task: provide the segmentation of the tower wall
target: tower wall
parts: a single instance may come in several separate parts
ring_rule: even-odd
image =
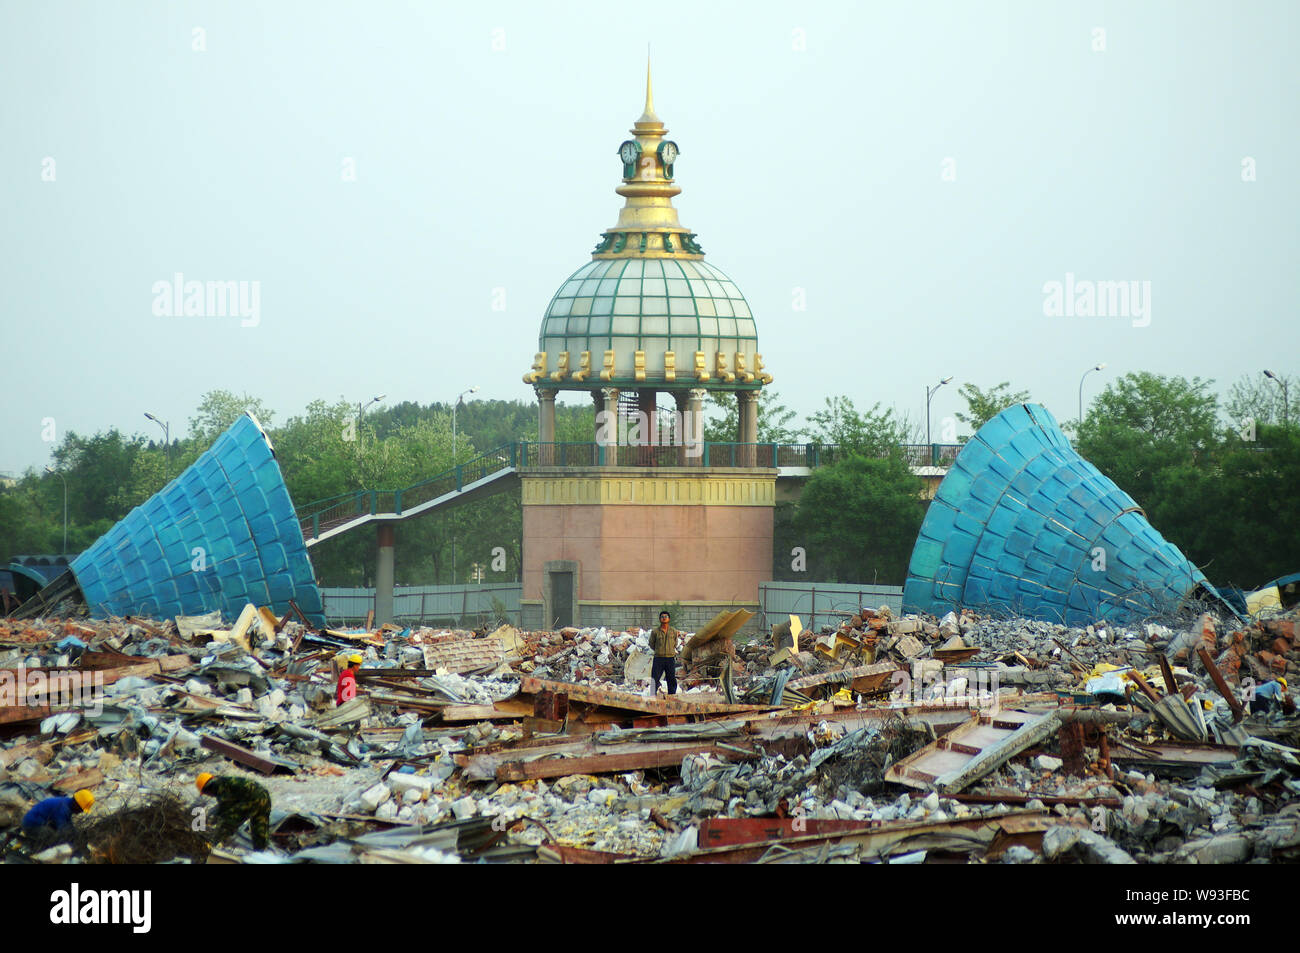
[[[523,603],[525,627],[546,628],[571,605],[574,625],[651,626],[661,605],[678,602],[683,610],[675,622],[681,629],[696,629],[722,609],[757,606],[759,584],[771,576],[776,470],[705,469],[648,471],[641,468],[532,471],[523,475]],[[558,590],[572,581],[572,596]]]

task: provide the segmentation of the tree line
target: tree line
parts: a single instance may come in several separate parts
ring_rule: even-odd
[[[16,555],[62,552],[64,484],[67,488],[67,552],[78,553],[193,462],[241,413],[251,411],[268,430],[296,506],[358,490],[406,487],[508,442],[537,439],[537,409],[533,401],[470,401],[457,406],[455,452],[449,403],[362,406],[346,401],[316,401],[279,424],[273,411],[256,397],[215,390],[203,396],[184,436],[165,442],[114,428],[89,436],[67,431],[52,453],[52,473],[31,469],[0,491],[0,566]],[[1134,498],[1160,532],[1203,568],[1212,581],[1250,587],[1299,568],[1293,541],[1300,529],[1300,387],[1288,407],[1281,406],[1282,388],[1264,379],[1241,378],[1221,401],[1208,381],[1135,372],[1114,380],[1089,405],[1082,421],[1062,420],[1081,453]],[[923,441],[924,427],[891,406],[859,409],[848,395],[832,396],[803,422],[768,388],[759,401],[759,442],[832,444],[839,448],[834,462],[814,470],[797,502],[777,505],[773,578],[900,585],[927,505],[901,445]],[[520,574],[522,515],[517,494],[503,494],[397,526],[396,568],[399,585],[466,582],[475,564],[488,568],[484,581],[516,581]],[[312,557],[322,586],[373,585],[375,534],[359,531],[313,546]],[[1032,399],[1003,382],[986,389],[967,382],[959,390],[967,409],[955,417],[972,433],[1006,407]],[[557,404],[557,441],[591,442],[594,432],[594,404]],[[710,395],[705,440],[734,441],[738,411],[733,395]]]

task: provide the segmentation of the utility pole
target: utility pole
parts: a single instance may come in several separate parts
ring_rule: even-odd
[[[926,415],[927,419],[927,426],[926,431],[927,443],[932,449],[933,445],[931,439],[931,426],[930,406],[933,395],[943,386],[950,382],[954,378],[950,376],[943,379],[932,388],[927,385]]]
[[[1082,395],[1083,383],[1089,373],[1102,370],[1108,365],[1105,363],[1099,363],[1085,371],[1080,380],[1079,391],[1079,410],[1078,425],[1081,430],[1082,425],[1083,411]]]
[[[1281,386],[1283,393],[1283,424],[1284,428],[1289,429],[1289,404],[1288,385],[1287,381],[1268,370],[1264,370],[1265,376]]]
[[[161,420],[150,413],[145,412],[145,417],[164,428],[164,435],[166,462],[165,476],[168,481],[170,480],[170,455],[171,445],[169,433],[169,423]]]
[[[58,475],[63,482],[64,492],[63,517],[63,545],[61,555],[67,555],[68,508],[68,489],[65,475],[49,466],[45,467],[46,472],[53,474]]]

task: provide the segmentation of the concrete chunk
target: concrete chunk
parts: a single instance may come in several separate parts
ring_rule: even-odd
[[[388,800],[391,795],[390,788],[381,781],[361,794],[359,800],[364,810],[371,812],[376,811],[379,806]]]

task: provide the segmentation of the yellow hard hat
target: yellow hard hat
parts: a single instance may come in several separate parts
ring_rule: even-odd
[[[92,792],[87,789],[82,789],[75,792],[73,797],[76,802],[81,808],[83,812],[88,812],[92,807],[95,800]]]
[[[1278,680],[1284,690],[1289,688],[1286,680],[1284,677],[1280,677]]]
[[[206,784],[213,778],[213,774],[204,772],[198,775],[195,782],[198,790],[201,794]]]
[[[1205,711],[1209,711],[1213,709],[1213,701],[1206,699],[1202,701],[1202,706]]]
[[[361,665],[363,662],[363,657],[359,654],[354,653],[347,657],[347,663],[352,664]]]

